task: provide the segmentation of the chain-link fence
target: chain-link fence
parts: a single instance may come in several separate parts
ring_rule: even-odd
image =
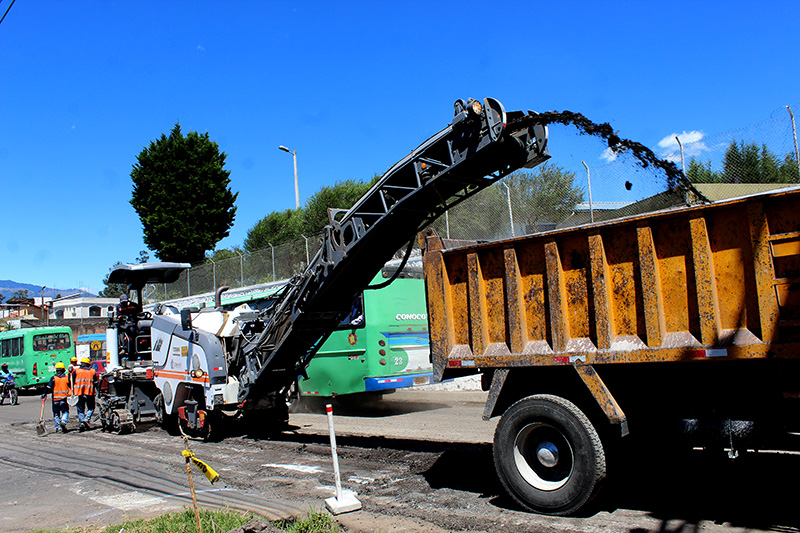
[[[631,152],[615,153],[594,139],[583,139],[581,144],[569,142],[576,134],[567,127],[550,125],[550,143],[551,160],[533,170],[515,173],[452,208],[432,225],[439,234],[450,239],[496,240],[649,212],[708,200],[713,201],[760,192],[772,188],[800,183],[796,134],[790,108],[780,108],[765,121],[723,133],[709,134],[699,131],[688,131],[665,137],[654,150],[658,157],[675,163],[694,185],[696,192],[669,188],[667,178],[660,169],[642,165]],[[221,260],[208,260],[184,273],[175,284],[147,287],[146,297],[149,302],[169,300],[213,292],[222,285],[238,288],[285,279],[303,270],[320,249],[322,233],[307,238]]]
[[[227,286],[232,289],[251,286],[286,279],[299,272],[303,271],[320,248],[322,233],[303,239],[247,253],[236,252],[236,256],[220,260],[207,259],[205,263],[196,265],[182,274],[176,283],[158,285],[152,284],[147,286],[144,297],[148,303],[177,299],[200,294],[213,294],[219,287]]]

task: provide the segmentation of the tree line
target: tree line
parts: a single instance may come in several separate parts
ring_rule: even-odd
[[[722,170],[714,172],[711,161],[703,162],[695,158],[691,158],[686,172],[689,179],[692,183],[796,183],[800,182],[795,154],[789,153],[782,158],[775,154],[763,143],[760,147],[755,143],[746,143],[733,140],[726,150],[723,160]]]

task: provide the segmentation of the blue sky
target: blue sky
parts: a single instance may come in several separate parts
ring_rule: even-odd
[[[456,2],[440,1],[418,2],[182,2],[16,1],[0,27],[0,65],[3,109],[0,115],[0,168],[4,229],[0,235],[0,279],[67,288],[82,286],[97,291],[114,261],[133,262],[144,247],[140,220],[130,204],[132,167],[140,150],[180,121],[183,131],[207,132],[226,154],[238,208],[234,227],[218,247],[241,246],[249,229],[270,212],[294,207],[292,157],[276,148],[281,144],[297,151],[301,203],[322,186],[348,179],[367,179],[382,172],[450,121],[455,99],[497,97],[508,110],[571,110],[613,125],[620,135],[657,149],[660,141],[680,132],[722,132],[763,120],[787,104],[800,104],[797,24],[800,2]],[[581,154],[565,132],[551,130],[550,147],[554,163],[601,160],[600,143]],[[593,182],[595,201],[625,199]],[[11,0],[0,1],[1,13]]]

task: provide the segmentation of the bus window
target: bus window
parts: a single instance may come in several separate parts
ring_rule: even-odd
[[[65,333],[57,333],[54,335],[56,338],[56,349],[68,349],[71,345],[71,338],[69,334]]]
[[[23,347],[22,337],[3,339],[1,348],[2,352],[2,357],[9,357],[22,355]]]

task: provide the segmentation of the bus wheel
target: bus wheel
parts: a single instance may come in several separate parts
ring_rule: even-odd
[[[520,505],[528,510],[544,514],[565,515],[576,512],[594,496],[606,475],[606,463],[604,450],[598,434],[584,413],[571,402],[561,397],[549,395],[534,395],[516,402],[502,416],[495,431],[493,451],[496,470],[501,482],[507,491]]]

